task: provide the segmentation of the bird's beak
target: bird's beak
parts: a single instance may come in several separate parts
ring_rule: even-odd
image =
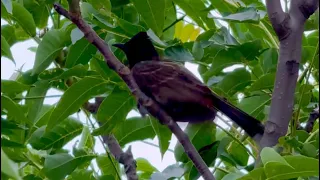
[[[112,46],[116,47],[124,51],[125,49],[125,45],[123,44],[118,43],[120,44],[113,44]]]

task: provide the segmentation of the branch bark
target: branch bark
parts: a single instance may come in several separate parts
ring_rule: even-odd
[[[270,111],[268,119],[265,126],[265,131],[260,143],[261,148],[274,146],[278,142],[278,138],[285,135],[288,129],[288,125],[292,116],[292,111],[294,103],[294,93],[298,75],[299,65],[301,57],[302,39],[302,35],[304,31],[304,23],[315,11],[319,5],[319,0],[297,0],[291,1],[290,9],[288,13],[283,12],[281,7],[280,0],[267,0],[266,2],[268,15],[272,25],[280,41],[280,52],[278,60],[278,64]]]
[[[115,135],[109,134],[111,135],[102,135],[102,139],[103,141],[108,147],[111,153],[119,163],[124,165],[125,172],[128,179],[129,180],[138,180],[138,177],[136,171],[136,162],[133,157],[130,146],[126,152],[123,152],[123,151],[117,140],[114,136]],[[95,99],[95,103],[91,103],[87,102],[84,104],[84,108],[93,114],[96,114],[98,110],[100,105],[102,102],[104,98],[102,97],[96,97]]]
[[[215,178],[195,148],[188,137],[181,129],[176,122],[174,122],[170,116],[156,103],[151,99],[144,94],[139,88],[132,76],[129,68],[122,64],[114,55],[111,51],[109,47],[95,32],[86,22],[82,19],[79,5],[79,0],[69,0],[69,12],[60,5],[56,3],[54,5],[55,10],[60,14],[72,21],[84,34],[85,38],[96,47],[104,57],[108,66],[113,70],[118,73],[130,89],[132,94],[136,97],[139,103],[147,109],[149,113],[155,117],[163,124],[167,125],[169,129],[173,132],[181,144],[184,148],[187,155],[193,162],[195,166],[204,179],[211,180]]]

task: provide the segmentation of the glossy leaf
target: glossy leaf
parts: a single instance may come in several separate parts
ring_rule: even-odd
[[[29,141],[33,148],[39,150],[47,150],[53,148],[53,149],[57,149],[61,148],[67,143],[82,132],[83,127],[82,123],[74,119],[69,118],[63,121],[53,128],[46,132],[45,131],[45,127],[43,126],[35,131],[30,138]]]
[[[46,156],[44,164],[44,172],[48,178],[53,179],[62,179],[67,175],[71,173],[80,165],[91,160],[96,157],[93,155],[89,155],[76,157],[72,157],[72,156],[66,153],[62,153],[60,154],[55,154]]]
[[[23,0],[23,4],[24,6],[32,15],[36,26],[41,29],[46,27],[48,22],[49,14],[49,10],[51,7],[47,4],[46,4],[42,1],[27,0]]]
[[[172,134],[172,133],[168,127],[160,124],[159,120],[152,118],[150,118],[151,124],[155,133],[156,133],[158,139],[160,151],[162,157],[162,159],[164,155],[169,147],[170,142]]]
[[[132,95],[127,91],[120,90],[116,88],[113,92],[104,99],[100,106],[97,114],[97,118],[100,123],[100,127],[94,131],[94,135],[109,133],[118,125],[120,125],[125,119],[130,110],[134,107],[135,103],[135,101]]]
[[[107,82],[102,79],[101,79],[90,77],[86,77],[71,86],[63,95],[51,115],[50,121],[49,121],[47,126],[47,130],[53,127],[59,122],[66,118],[70,115],[77,111],[83,104],[85,102],[91,98],[92,97],[96,95],[102,94],[113,88],[114,87]]]
[[[266,74],[262,76],[253,83],[250,88],[251,91],[254,91],[268,89],[266,90],[271,89],[269,90],[273,89],[275,78],[275,74],[273,73],[269,73],[267,74]]]
[[[8,25],[2,25],[1,28],[1,36],[3,36],[6,40],[10,47],[11,46],[17,41],[17,38],[15,32],[15,27],[11,25],[7,24]]]
[[[147,0],[142,1],[136,0],[132,0],[133,4],[148,26],[149,27],[159,36],[161,36],[164,24],[165,2],[164,0],[159,1]]]
[[[1,108],[6,110],[7,111],[9,116],[13,117],[16,121],[21,123],[22,124],[26,123],[31,124],[30,120],[25,116],[25,113],[20,105],[16,103],[11,99],[9,97],[2,95],[1,98]]]
[[[200,124],[188,124],[188,125],[185,130],[186,133],[197,150],[198,150],[207,145],[211,144],[215,142],[215,138],[216,126],[211,122],[204,122]],[[177,161],[183,162],[187,162],[188,160],[183,148],[180,143],[177,143],[174,150],[174,154]]]
[[[12,95],[14,95],[25,91],[31,88],[31,86],[29,85],[24,84],[17,81],[9,80],[1,80],[1,92],[5,94]]]
[[[182,62],[186,62],[193,61],[194,59],[192,55],[187,49],[180,45],[176,46],[172,46],[165,49],[164,53],[166,58],[171,60],[173,61]]]
[[[37,49],[37,51],[34,65],[32,75],[38,74],[42,72],[44,70],[52,63],[54,59],[62,49],[64,47],[66,40],[66,35],[64,31],[58,30],[51,30],[45,34],[42,40]]]
[[[95,46],[90,43],[86,38],[83,38],[70,47],[70,51],[68,53],[65,66],[68,68],[70,68],[78,64],[81,64],[86,65],[94,54],[95,54],[97,50]]]
[[[8,43],[5,38],[1,35],[1,56],[4,56],[8,58],[14,62],[13,56],[12,56],[9,44]]]
[[[103,155],[99,155],[96,159],[98,167],[100,168],[102,175],[113,175],[111,176],[116,177],[119,175],[117,175],[120,169],[119,164],[114,162],[116,162],[116,161],[113,156]]]
[[[146,119],[137,117],[133,117],[126,120],[115,128],[113,131],[114,135],[122,147],[127,144],[135,141],[142,140],[150,138],[150,139],[154,138],[156,134],[155,133],[151,124],[151,122]]]
[[[18,169],[18,165],[11,160],[2,149],[1,147],[1,172],[4,173],[9,176],[14,178],[18,180],[22,180],[22,178],[20,177]]]
[[[29,11],[25,9],[20,3],[13,1],[12,2],[12,8],[13,6],[12,15],[13,19],[19,24],[28,35],[32,37],[36,36],[36,26],[34,20],[32,16]]]
[[[26,99],[26,104],[29,108],[27,117],[33,122],[35,122],[37,116],[43,105],[44,99],[46,98],[36,98],[34,99]],[[45,97],[49,88],[49,82],[47,81],[39,81],[34,84],[36,86],[29,90],[26,96],[31,98],[34,97]]]

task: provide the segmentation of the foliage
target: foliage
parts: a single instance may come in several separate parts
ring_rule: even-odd
[[[101,55],[96,48],[84,39],[83,35],[73,24],[56,13],[52,7],[53,0],[25,0],[21,1],[1,0],[1,18],[9,24],[1,25],[1,61],[16,61],[10,49],[14,44],[33,38],[39,45],[35,48],[30,48],[35,52],[34,67],[28,71],[19,73],[17,79],[1,80],[1,166],[1,179],[65,179],[119,179],[124,173],[118,163],[109,155],[97,155],[94,135],[114,134],[122,147],[132,142],[158,137],[160,151],[162,156],[167,152],[172,135],[170,131],[153,118],[127,117],[128,112],[136,109],[136,103],[123,81],[107,67]],[[160,54],[179,63],[191,62],[198,65],[198,72],[203,80],[212,90],[251,115],[262,121],[266,120],[273,88],[278,56],[278,40],[267,17],[265,4],[258,0],[226,1],[208,0],[197,1],[191,0],[120,0],[84,0],[81,4],[82,15],[102,39],[109,45],[116,42],[124,42],[139,31],[147,31]],[[303,179],[319,176],[319,127],[317,122],[311,133],[296,129],[297,124],[293,124],[288,135],[279,139],[277,152],[270,148],[263,149],[261,153],[262,167],[253,168],[251,159],[257,157],[257,148],[251,139],[244,137],[233,125],[227,131],[213,124],[188,125],[185,131],[209,167],[214,167],[215,179]],[[306,23],[302,46],[302,56],[299,81],[296,88],[293,120],[297,120],[302,126],[307,121],[309,114],[319,103],[319,37],[318,10]],[[178,142],[174,150],[177,164],[171,165],[161,172],[145,159],[137,159],[137,169],[140,179],[166,179],[184,176],[186,180],[200,177]],[[101,127],[94,129],[91,123],[82,124],[81,119],[70,117],[79,110],[84,111],[83,104],[95,96],[106,97],[94,117],[101,122]],[[45,95],[52,88],[60,90],[63,94],[58,103],[52,106],[44,104]],[[80,135],[79,147],[75,145],[72,153],[63,148],[68,142]],[[112,48],[114,54],[126,64],[124,53]],[[96,160],[99,170],[89,168]],[[67,0],[61,0],[61,4],[67,9]]]

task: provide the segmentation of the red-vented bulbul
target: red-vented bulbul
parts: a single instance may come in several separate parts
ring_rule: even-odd
[[[161,60],[146,32],[139,32],[124,44],[114,44],[113,46],[120,48],[126,55],[132,75],[142,92],[159,104],[173,119],[175,121],[195,123],[214,119],[216,115],[216,109],[220,111],[227,116],[245,130],[248,135],[252,137],[263,134],[264,130],[264,126],[257,120],[251,116],[227,102],[214,93],[188,70],[184,66],[165,60]]]

